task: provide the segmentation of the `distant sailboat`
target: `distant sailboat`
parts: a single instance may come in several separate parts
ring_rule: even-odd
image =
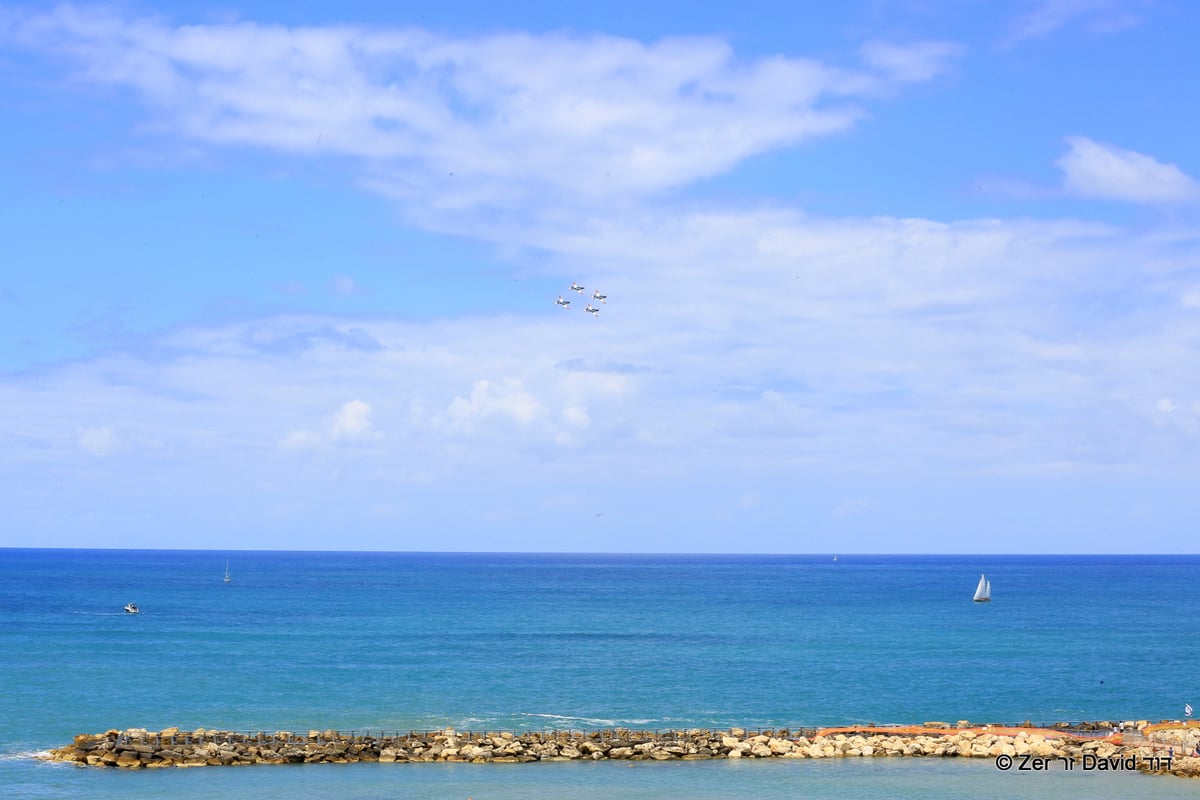
[[[832,559],[835,562],[839,561],[838,560],[838,556],[836,555],[834,555]]]
[[[228,559],[227,561],[223,581],[227,584],[231,583],[231,577]]]
[[[991,588],[990,583],[982,573],[981,577],[973,598],[974,602],[989,602],[991,599]]]

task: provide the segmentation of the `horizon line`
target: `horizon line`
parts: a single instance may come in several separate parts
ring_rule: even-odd
[[[636,556],[659,557],[684,556],[759,557],[927,557],[995,558],[1002,557],[1200,557],[1200,553],[1163,552],[1159,553],[1095,553],[1061,552],[1025,553],[1009,552],[980,553],[958,552],[953,553],[931,552],[847,552],[841,551],[771,552],[679,551],[551,551],[529,550],[372,550],[244,548],[123,547],[63,546],[34,546],[0,545],[0,550],[108,552],[165,552],[226,554],[241,553],[340,554],[449,555],[517,555],[558,556]]]

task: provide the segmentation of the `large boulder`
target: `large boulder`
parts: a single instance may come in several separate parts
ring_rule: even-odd
[[[770,738],[766,744],[771,754],[780,755],[791,752],[793,748],[793,744],[786,740],[774,738]]]
[[[117,767],[127,769],[139,769],[143,767],[143,763],[136,753],[130,752],[124,752],[118,756],[115,763]]]

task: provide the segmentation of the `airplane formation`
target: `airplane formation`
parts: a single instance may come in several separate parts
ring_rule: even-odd
[[[560,294],[555,303],[565,310],[570,310],[571,300],[564,299]],[[605,303],[607,300],[607,295],[603,294],[598,290],[594,290],[590,299]],[[598,318],[599,308],[588,302],[583,310]],[[570,285],[570,290],[580,294],[584,293],[585,287],[574,281]]]

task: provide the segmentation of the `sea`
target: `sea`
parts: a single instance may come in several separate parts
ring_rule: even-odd
[[[307,732],[311,729],[496,731],[798,727],[865,723],[1093,721],[1181,719],[1186,702],[1200,709],[1200,638],[1197,633],[1200,556],[627,555],[0,549],[0,797],[104,800],[154,798],[291,798],[507,800],[518,798],[852,798],[1197,797],[1200,782],[1116,772],[1000,770],[990,759],[888,759],[462,764],[289,765],[124,771],[48,763],[35,756],[80,734],[128,727]],[[991,603],[971,602],[982,573],[993,584]],[[142,613],[123,613],[133,601]]]

